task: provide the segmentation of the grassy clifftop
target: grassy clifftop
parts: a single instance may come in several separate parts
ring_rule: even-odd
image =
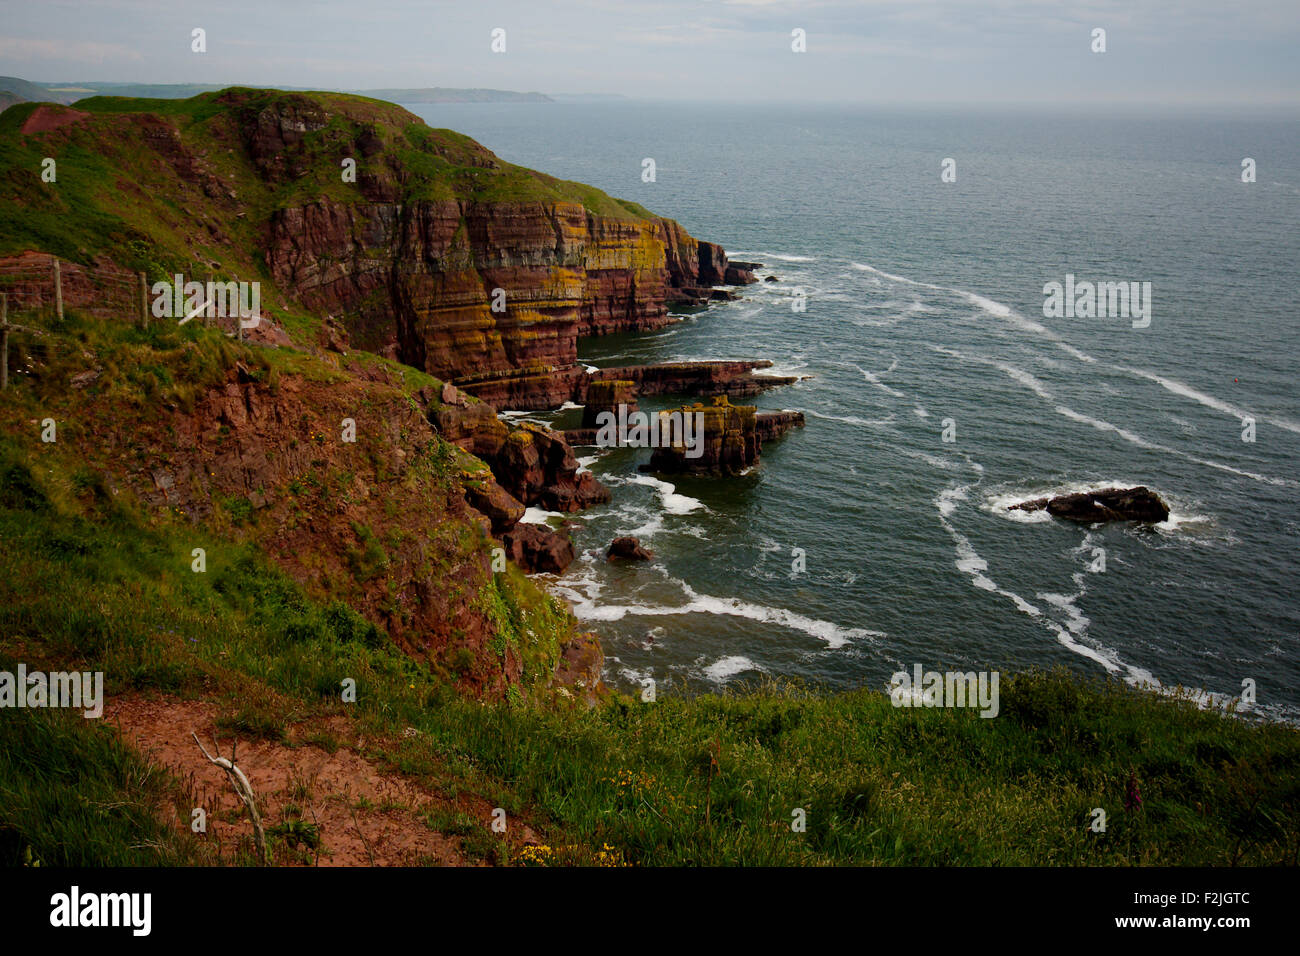
[[[506,163],[465,135],[427,126],[418,117],[391,103],[354,95],[233,88],[180,100],[97,96],[64,108],[23,102],[0,115],[0,256],[37,248],[83,264],[100,253],[127,267],[160,276],[189,267],[196,259],[218,263],[227,274],[267,278],[254,259],[261,231],[274,210],[327,197],[341,201],[451,199],[469,202],[571,201],[611,218],[655,218],[641,206],[613,198],[597,189]],[[37,110],[53,111],[62,125],[44,132],[22,133]],[[57,181],[42,182],[43,160],[56,160]],[[344,182],[342,162],[356,160],[356,183]]]

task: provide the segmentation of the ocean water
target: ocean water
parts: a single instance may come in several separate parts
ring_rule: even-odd
[[[1060,666],[1152,686],[1204,688],[1218,704],[1254,680],[1261,714],[1294,721],[1300,714],[1300,508],[1300,402],[1296,296],[1300,247],[1300,122],[1269,117],[959,113],[628,103],[412,106],[428,122],[470,134],[506,159],[637,201],[779,277],[657,333],[584,340],[581,357],[594,366],[698,359],[762,358],[805,380],[751,400],[762,408],[803,410],[808,425],[765,447],[761,465],[737,479],[659,479],[636,472],[648,450],[585,450],[585,463],[613,490],[613,503],[575,517],[579,560],[553,584],[606,646],[609,682],[629,689],[652,677],[661,691],[714,688],[767,676],[792,676],[826,688],[883,687],[898,668],[1019,670]],[[1146,484],[1165,496],[1174,513],[1166,525],[1083,527],[1005,509],[1025,497],[1113,484]],[[1151,282],[1150,327],[1122,318],[1044,318],[1044,283],[1078,280]],[[636,534],[657,556],[649,565],[607,565],[602,550],[617,534]],[[1242,158],[1256,160],[1257,182],[1241,183]],[[956,160],[956,183],[940,182],[943,159]],[[656,160],[657,182],[641,182],[643,158]],[[577,421],[573,410],[539,417],[562,426]],[[1254,418],[1254,442],[1243,441],[1244,418]],[[793,310],[795,288],[806,293],[806,311]]]

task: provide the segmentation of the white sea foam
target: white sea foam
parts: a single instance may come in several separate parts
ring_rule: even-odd
[[[1060,340],[1058,335],[1040,323],[1024,316],[1007,304],[967,290],[928,283],[888,273],[866,264],[853,262],[852,267],[875,274],[896,282],[953,294],[976,306],[985,313],[1055,342],[1060,348],[1080,361],[1093,364],[1097,359]]]
[[[960,467],[958,463],[951,459],[942,458],[928,453],[914,450],[899,445],[892,448],[891,450],[906,457],[922,461],[933,467],[948,471],[955,471]]]
[[[1050,401],[1053,397],[1051,393],[1043,383],[1031,373],[1018,367],[993,359],[965,354],[949,348],[930,344],[928,347],[935,352],[962,360],[997,368],[1019,383],[1034,391],[1039,397]]]
[[[679,515],[688,514],[698,509],[707,509],[699,500],[688,496],[676,493],[676,487],[672,484],[649,475],[636,475],[629,479],[630,483],[654,488],[658,493],[664,509],[668,514]]]
[[[953,539],[956,553],[955,565],[959,571],[969,576],[974,586],[1007,599],[1021,612],[1033,619],[1052,633],[1060,644],[1072,652],[1094,661],[1111,673],[1125,672],[1126,680],[1133,682],[1152,679],[1148,671],[1124,663],[1113,650],[1097,648],[1082,642],[1082,632],[1086,627],[1086,621],[1073,606],[1074,599],[1052,594],[1055,601],[1040,595],[1055,607],[1065,610],[1068,620],[1065,627],[1047,615],[1040,609],[1014,592],[1001,588],[987,573],[989,564],[975,550],[969,539],[956,530],[948,519],[953,510],[953,502],[962,498],[971,486],[962,486],[945,490],[935,499],[940,522]]]
[[[1300,483],[1292,480],[1263,475],[1228,465],[1221,462],[1200,458],[1157,443],[1151,442],[1132,432],[1104,420],[1093,418],[1074,411],[1067,407],[1058,405],[1055,410],[1060,414],[1075,421],[1089,425],[1099,430],[1113,432],[1125,440],[1140,447],[1175,455],[1198,464],[1276,486],[1293,487],[1300,487]]]
[[[563,513],[550,511],[545,510],[534,506],[535,507],[528,507],[520,520],[525,523],[540,524],[548,524],[548,519],[555,518],[562,519],[566,517]]]
[[[498,413],[499,417],[506,419],[510,422],[515,423],[522,423],[526,422],[541,425],[545,427],[550,427],[548,422],[545,419],[538,417],[539,412],[527,410],[522,411],[518,410],[506,410]]]
[[[915,280],[886,272],[868,264],[853,262],[849,263],[853,268],[871,273],[892,281],[920,287],[924,287],[942,291],[950,291],[941,286]]]
[[[1187,398],[1201,405],[1240,419],[1251,417],[1257,417],[1285,430],[1300,433],[1300,424],[1286,419],[1263,416],[1257,416],[1226,401],[1198,390],[1180,381],[1145,370],[1125,366],[1115,365],[1115,369],[1156,383],[1171,393]]]
[[[946,488],[934,501],[942,517],[950,516],[956,508],[958,502],[966,500],[967,496],[968,486]]]
[[[698,593],[683,581],[673,578],[671,582],[681,589],[685,602],[678,605],[597,603],[585,590],[584,581],[561,579],[554,589],[569,599],[577,619],[587,621],[619,621],[628,616],[670,616],[700,613],[734,617],[781,626],[807,634],[820,640],[830,649],[838,649],[854,641],[874,641],[888,636],[882,632],[858,627],[847,627],[794,612],[783,608],[766,606],[733,598],[722,598]]]
[[[873,420],[864,419],[854,416],[838,416],[822,413],[812,409],[807,409],[804,413],[820,419],[839,422],[862,427],[877,428],[891,425],[895,420],[895,416],[892,412],[885,419]]]
[[[861,373],[866,381],[894,397],[903,398],[906,394],[883,383],[878,376],[888,374],[896,368],[898,364],[896,357],[890,367],[882,372],[878,373],[873,373],[862,368],[861,366],[856,365],[852,366]]]
[[[761,667],[745,656],[729,656],[721,658],[703,669],[703,673],[708,679],[717,683],[724,683],[730,678],[738,674],[748,671],[764,671]]]
[[[788,262],[814,262],[819,260],[815,257],[767,252],[733,252],[728,254],[729,258],[739,259],[741,261],[750,261],[750,257],[757,259],[771,259]]]
[[[1042,382],[1029,372],[1003,363],[997,363],[997,367],[1004,372],[1014,380],[1034,391],[1038,396],[1046,400],[1051,400],[1053,396]]]
[[[770,367],[754,369],[751,374],[757,377],[792,377],[797,375],[802,379],[808,376],[798,375],[798,371],[808,366],[808,362],[793,361],[787,364],[774,364]]]
[[[1171,508],[1168,520],[1152,525],[1155,529],[1162,531],[1175,532],[1186,529],[1193,529],[1200,526],[1213,524],[1214,520],[1211,516],[1196,514],[1181,513]]]
[[[1059,348],[1080,361],[1092,364],[1098,361],[1093,357],[1064,342],[1058,341],[1055,343]]]
[[[1065,625],[1071,634],[1078,636],[1086,631],[1090,621],[1076,606],[1074,602],[1084,595],[1082,591],[1069,596],[1053,593],[1040,593],[1035,595],[1065,613],[1067,619]]]

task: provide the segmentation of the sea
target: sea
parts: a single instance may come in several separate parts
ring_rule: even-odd
[[[648,449],[577,449],[583,464],[612,490],[613,502],[570,517],[579,559],[549,584],[604,643],[609,684],[679,694],[747,688],[770,679],[830,690],[886,687],[896,670],[1018,671],[1061,668],[1194,697],[1205,707],[1226,707],[1245,693],[1252,715],[1291,722],[1300,718],[1300,397],[1296,298],[1300,258],[1300,122],[1293,116],[1242,113],[968,110],[628,102],[411,105],[428,124],[469,134],[504,159],[636,201],[774,277],[657,332],[582,340],[579,358],[590,366],[761,358],[801,381],[741,402],[804,412],[807,424],[764,446],[760,464],[738,478],[673,477],[641,473]],[[1007,507],[1028,498],[1116,485],[1148,485],[1168,501],[1172,517],[1161,525],[1080,525]],[[1046,285],[1071,282],[1151,283],[1148,317],[1045,315]],[[617,535],[635,535],[655,556],[650,563],[607,563],[604,550]],[[509,415],[575,427],[579,409]],[[682,398],[642,399],[644,409],[677,407]],[[532,508],[526,520],[558,520]]]

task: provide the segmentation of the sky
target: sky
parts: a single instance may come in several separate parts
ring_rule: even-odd
[[[0,0],[0,73],[39,82],[82,80],[360,89],[432,86],[477,87],[565,94],[615,94],[652,99],[802,103],[943,104],[1209,104],[1234,107],[1300,106],[1300,0],[725,0],[206,0]],[[206,30],[206,53],[191,51],[194,28]],[[492,32],[505,30],[505,52],[492,51]],[[805,31],[806,52],[792,51],[794,30]],[[1105,53],[1093,52],[1095,29],[1105,30]]]

